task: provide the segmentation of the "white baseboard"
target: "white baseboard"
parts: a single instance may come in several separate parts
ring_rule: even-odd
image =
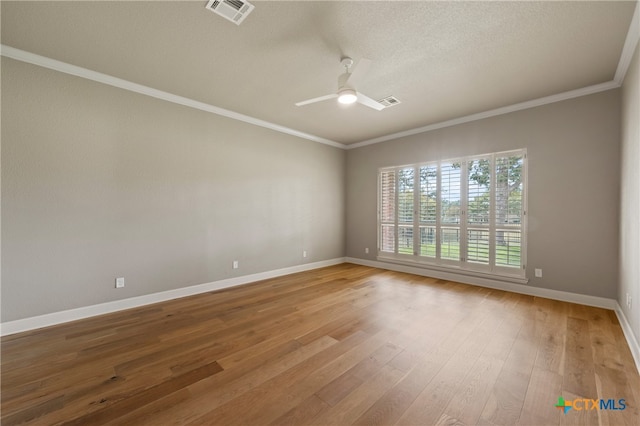
[[[617,303],[615,299],[611,299],[536,287],[503,281],[448,272],[432,270],[398,264],[347,257],[346,262],[373,267],[441,279],[506,291],[574,303],[590,306],[608,309],[615,310]]]
[[[616,302],[615,312],[617,316],[625,337],[627,341],[636,365],[637,370],[640,374],[640,345],[634,334],[631,326],[622,309],[620,305]]]
[[[484,278],[478,278],[448,272],[429,270],[403,265],[348,257],[338,258],[237,277],[217,281],[188,287],[73,309],[7,322],[0,324],[0,336],[4,336],[86,318],[203,293],[242,285],[258,281],[344,263],[350,263],[447,280],[545,298],[614,310],[617,316],[631,351],[638,371],[640,371],[640,346],[624,313],[616,300],[549,289],[539,288]]]
[[[337,258],[329,260],[305,264],[259,273],[226,279],[208,283],[172,290],[89,306],[6,322],[0,324],[0,336],[4,336],[54,325],[86,318],[151,304],[203,293],[251,283],[258,281],[343,263],[345,262],[345,258]]]

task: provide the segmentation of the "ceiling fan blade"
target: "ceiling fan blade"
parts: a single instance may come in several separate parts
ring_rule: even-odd
[[[359,92],[355,92],[357,93],[357,102],[361,104],[379,111],[385,108],[385,106],[373,99]]]
[[[339,95],[336,94],[329,94],[331,95],[327,95],[315,98],[302,101],[295,104],[297,106],[302,106],[310,104],[327,100],[335,98]]]
[[[366,58],[361,58],[357,64],[353,67],[353,71],[349,75],[347,79],[351,87],[357,87],[367,73],[369,69],[372,61]]]

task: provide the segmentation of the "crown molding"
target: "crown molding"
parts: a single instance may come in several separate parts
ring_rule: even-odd
[[[94,81],[122,89],[159,99],[229,118],[297,137],[319,143],[343,149],[345,145],[334,141],[262,120],[202,102],[159,90],[146,86],[84,68],[22,50],[5,45],[0,44],[0,55],[8,58],[54,70],[60,72]]]
[[[629,67],[636,47],[640,39],[640,2],[636,0],[636,6],[623,48],[616,72],[614,77],[614,81],[621,85],[622,85],[627,71]]]
[[[391,134],[349,145],[345,149],[353,149],[413,135],[483,119],[496,116],[566,100],[583,96],[589,95],[608,90],[619,88],[621,85],[614,81],[607,82],[578,89],[549,96],[507,106],[466,116],[432,124],[422,127]]]
[[[457,125],[549,104],[613,89],[620,87],[624,78],[640,36],[639,19],[640,7],[636,6],[614,80],[607,82],[532,100],[448,120],[347,145],[334,141],[262,120],[202,102],[183,97],[84,68],[8,46],[0,44],[0,55],[17,60],[137,93],[211,113],[319,143],[342,149],[349,150]]]

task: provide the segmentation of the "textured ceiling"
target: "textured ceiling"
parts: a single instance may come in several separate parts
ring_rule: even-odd
[[[206,0],[169,2],[2,2],[1,40],[2,44],[138,83],[345,144],[349,144],[613,80],[636,2],[418,2],[381,1],[369,2],[252,1],[256,8],[239,27],[206,10]],[[357,89],[376,100],[393,94],[403,103],[378,112],[358,104],[344,107],[333,100],[297,108],[294,102],[336,92],[341,56],[372,59],[371,67]]]

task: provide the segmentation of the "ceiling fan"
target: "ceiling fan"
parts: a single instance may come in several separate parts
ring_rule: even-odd
[[[302,106],[331,99],[337,98],[339,103],[344,104],[351,104],[356,102],[379,111],[386,107],[377,101],[361,93],[356,91],[355,87],[368,68],[371,61],[367,59],[363,58],[359,61],[358,66],[351,71],[354,62],[352,58],[348,57],[341,58],[341,63],[345,68],[345,72],[338,77],[338,90],[336,93],[302,101],[295,104],[297,106]]]

